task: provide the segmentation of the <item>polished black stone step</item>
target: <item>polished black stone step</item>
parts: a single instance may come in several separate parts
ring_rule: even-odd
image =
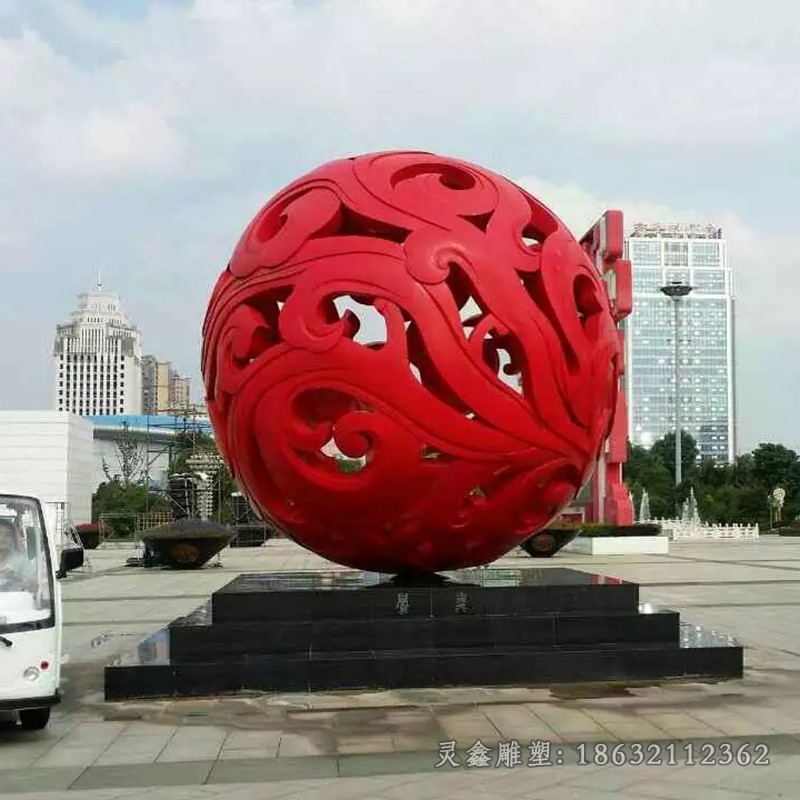
[[[678,639],[680,619],[678,612],[668,611],[646,614],[629,612],[564,614],[549,612],[540,614],[496,617],[469,615],[418,618],[414,617],[274,622],[224,623],[211,624],[209,609],[204,607],[188,617],[172,623],[169,628],[171,658],[176,661],[213,661],[223,658],[242,658],[248,655],[343,651],[449,649],[487,648],[492,649],[517,646],[549,647],[581,643],[674,642]]]
[[[206,605],[139,644],[136,652],[106,667],[106,695],[109,700],[161,696],[193,696],[242,691],[288,691],[481,685],[545,685],[553,683],[664,680],[674,678],[725,679],[742,675],[742,649],[734,640],[681,623],[676,612],[639,607],[638,585],[577,570],[548,567],[519,569],[488,568],[458,571],[446,576],[389,576],[352,571],[239,576],[214,594]]]
[[[639,600],[639,585],[578,570],[559,568],[524,569],[476,568],[451,572],[448,577],[428,576],[421,578],[410,576],[395,577],[374,573],[347,571],[323,573],[286,573],[270,575],[242,575],[212,595],[211,607],[213,623],[260,621],[298,621],[366,618],[381,619],[401,617],[420,618],[455,615],[500,616],[524,615],[543,611],[568,613],[584,611],[637,611]]]
[[[743,651],[731,637],[681,623],[678,641],[671,643],[623,643],[594,645],[580,644],[551,647],[520,647],[495,650],[455,649],[443,652],[436,649],[350,653],[312,653],[304,656],[290,655],[248,656],[241,660],[183,663],[170,658],[166,630],[140,645],[138,658],[121,660],[106,669],[106,700],[175,696],[197,696],[244,691],[297,692],[329,690],[386,689],[456,686],[545,685],[558,683],[659,681],[667,679],[724,679],[742,677]]]

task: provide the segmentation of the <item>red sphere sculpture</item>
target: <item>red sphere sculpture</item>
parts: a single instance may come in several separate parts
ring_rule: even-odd
[[[434,571],[486,564],[506,553],[554,519],[590,477],[613,421],[620,366],[620,344],[604,283],[583,249],[552,211],[505,178],[469,163],[420,152],[387,152],[330,162],[287,186],[259,212],[244,233],[213,292],[204,326],[202,364],[210,416],[220,451],[241,488],[261,515],[304,547],[340,564],[380,572]],[[340,455],[352,460],[355,470],[343,471]]]

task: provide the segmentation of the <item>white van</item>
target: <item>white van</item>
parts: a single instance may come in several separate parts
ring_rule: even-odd
[[[51,708],[60,701],[62,626],[61,588],[57,579],[83,563],[83,552],[74,548],[61,549],[56,541],[56,512],[35,497],[22,494],[4,494],[0,487],[0,712],[17,712],[22,728],[38,731],[48,724]]]

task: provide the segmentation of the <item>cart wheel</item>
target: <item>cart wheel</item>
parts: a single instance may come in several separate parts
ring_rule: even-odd
[[[21,727],[25,730],[33,731],[45,729],[49,721],[51,710],[50,707],[38,708],[19,710],[19,716]]]

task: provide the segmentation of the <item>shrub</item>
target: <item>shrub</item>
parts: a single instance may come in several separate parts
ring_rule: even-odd
[[[580,525],[581,531],[581,536],[588,537],[633,536],[653,536],[661,534],[662,530],[660,525],[652,523],[642,523],[630,525],[617,525],[609,523],[584,523]]]

